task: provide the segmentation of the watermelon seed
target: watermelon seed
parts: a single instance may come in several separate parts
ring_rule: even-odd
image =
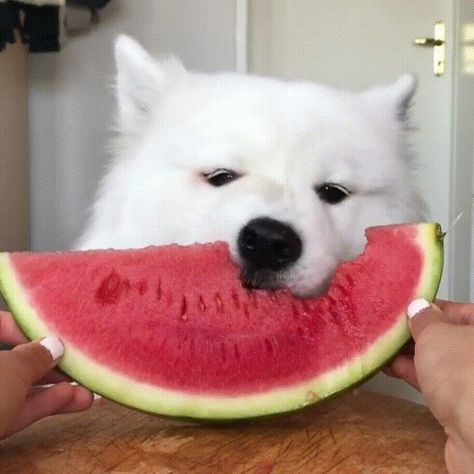
[[[302,305],[305,315],[310,312],[311,309],[309,304],[304,300],[301,300]]]
[[[232,291],[232,299],[234,303],[236,309],[240,309],[240,305],[239,296],[236,290],[234,288]]]
[[[222,313],[224,310],[223,303],[221,298],[219,294],[220,293],[216,293],[214,299],[216,303],[217,309],[218,312]]]
[[[187,309],[187,301],[185,296],[183,296],[181,305],[180,314],[180,318],[182,321],[186,321],[188,320]]]
[[[206,310],[206,306],[203,299],[202,294],[199,298],[199,300],[198,305],[201,312],[205,312]]]
[[[240,361],[240,353],[236,343],[234,343],[234,353],[236,360]]]
[[[328,299],[327,297],[328,303],[327,313],[328,312],[334,322],[338,322],[337,312],[336,314],[335,308],[337,308],[337,302],[335,298],[328,294]]]
[[[156,297],[158,301],[160,300],[162,296],[161,281],[160,279],[158,282],[158,284],[156,290]]]
[[[332,320],[337,323],[338,322],[338,318],[336,313],[330,306],[328,309],[328,313],[331,317]]]
[[[256,292],[251,292],[251,300],[253,305],[255,309],[258,309],[259,305],[258,303],[257,296]]]
[[[287,334],[286,339],[289,345],[294,346],[296,344],[295,337],[294,333],[290,331]]]
[[[101,303],[110,304],[116,303],[119,297],[121,292],[122,282],[120,277],[118,273],[113,269],[106,278],[104,278],[96,292],[96,299],[100,301]]]
[[[227,356],[224,342],[221,342],[220,346],[221,358],[224,363],[226,362],[227,358]]]
[[[269,354],[273,355],[273,347],[269,339],[267,338],[265,338],[264,341],[266,349]]]
[[[146,293],[147,289],[147,284],[145,280],[140,280],[138,284],[138,291],[140,295],[144,295]]]

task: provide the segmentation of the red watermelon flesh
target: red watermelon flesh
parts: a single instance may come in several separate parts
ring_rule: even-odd
[[[437,224],[415,224],[372,228],[367,231],[368,246],[360,257],[339,267],[327,293],[317,298],[297,299],[285,291],[246,290],[241,286],[239,269],[232,260],[225,243],[154,247],[136,250],[105,250],[57,253],[3,253],[0,259],[0,286],[15,316],[27,335],[34,339],[52,333],[60,336],[67,348],[62,368],[80,382],[117,401],[149,411],[167,414],[208,418],[238,418],[290,410],[328,396],[365,378],[391,357],[409,339],[404,309],[414,297],[434,298],[441,274],[442,260],[442,232]]]

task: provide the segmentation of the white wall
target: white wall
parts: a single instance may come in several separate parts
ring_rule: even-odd
[[[108,158],[105,149],[114,104],[110,86],[114,71],[112,48],[114,38],[122,32],[135,36],[154,54],[177,54],[188,68],[211,71],[235,69],[235,0],[133,0],[115,0],[103,11],[101,24],[93,31],[83,36],[71,39],[60,53],[29,55],[29,115],[31,174],[32,248],[36,250],[67,249],[80,232],[97,184]]]

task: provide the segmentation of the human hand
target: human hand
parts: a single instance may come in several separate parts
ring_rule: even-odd
[[[51,415],[81,411],[89,408],[93,400],[92,392],[82,387],[71,385],[67,382],[67,378],[52,370],[59,360],[63,350],[62,344],[55,338],[46,338],[41,343],[35,342],[28,343],[15,324],[9,313],[0,311],[0,342],[16,346],[11,350],[0,350],[0,439],[21,430],[36,421]],[[35,383],[42,384],[53,384],[48,387],[34,387]]]
[[[408,310],[408,314],[413,317],[409,322],[410,329],[415,341],[414,354],[403,354],[396,358],[386,371],[390,375],[403,379],[422,392],[431,411],[444,428],[448,437],[445,450],[446,464],[450,473],[474,473],[474,304],[462,304],[439,300],[436,305],[430,305],[423,300],[417,300]]]

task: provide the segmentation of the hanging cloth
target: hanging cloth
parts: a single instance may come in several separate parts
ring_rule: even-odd
[[[7,43],[15,43],[15,30],[20,26],[19,17],[19,12],[16,6],[9,2],[8,3],[4,0],[0,0],[0,51],[4,48]]]
[[[59,51],[61,46],[64,42],[65,30],[65,16],[66,0],[24,0],[20,1],[0,0],[0,52],[9,43],[15,43],[15,31],[19,30],[22,42],[28,46],[30,52],[54,52]],[[97,17],[97,9],[103,8],[111,0],[68,0],[68,4],[81,8],[87,8]]]
[[[74,5],[85,8],[92,9],[100,9],[107,5],[110,1],[111,0],[68,0],[68,4]]]
[[[62,19],[64,14],[65,0],[26,0],[20,1],[0,0],[0,51],[4,48],[6,44],[15,42],[15,30],[19,30],[22,42],[28,46],[30,52],[50,52],[59,51],[62,36],[64,32]]]

